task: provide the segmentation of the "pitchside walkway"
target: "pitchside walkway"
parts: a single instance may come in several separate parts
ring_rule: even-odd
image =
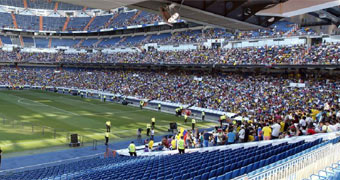
[[[31,155],[26,155],[6,158],[6,152],[3,153],[3,157],[0,170],[0,174],[5,173],[9,171],[16,170],[24,170],[33,169],[39,166],[50,166],[54,164],[62,163],[64,161],[73,161],[81,159],[91,158],[91,157],[100,155],[104,157],[104,152],[106,152],[106,147],[103,140],[102,142],[98,142],[98,145],[95,151],[92,146],[89,146],[56,151],[37,154]],[[113,150],[126,149],[132,140],[124,140],[126,141],[113,142],[109,143],[109,148]],[[159,136],[155,136],[155,142],[160,142],[164,134]],[[135,142],[138,140],[134,140]]]

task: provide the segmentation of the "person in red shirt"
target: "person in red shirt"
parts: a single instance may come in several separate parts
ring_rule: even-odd
[[[313,124],[310,124],[307,130],[307,134],[310,135],[316,134],[316,130],[315,132]]]

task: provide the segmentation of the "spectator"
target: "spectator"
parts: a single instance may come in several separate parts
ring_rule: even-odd
[[[275,121],[275,123],[271,126],[272,130],[271,139],[278,139],[279,138],[281,126]]]
[[[265,127],[264,126],[262,130],[263,132],[263,139],[266,140],[270,140],[271,138],[271,133],[272,131],[270,127],[269,128],[269,123],[267,123]]]

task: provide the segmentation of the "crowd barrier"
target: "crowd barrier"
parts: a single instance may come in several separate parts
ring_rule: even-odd
[[[296,180],[305,179],[316,173],[320,170],[323,169],[331,164],[336,162],[340,160],[340,154],[337,152],[340,148],[340,143],[334,143],[336,144],[330,143],[313,150],[307,150],[303,152],[288,158],[280,162],[272,164],[248,174],[241,177],[235,179],[246,180]],[[335,140],[339,141],[340,132],[336,132],[332,133],[319,134],[314,137],[324,138],[322,140]]]

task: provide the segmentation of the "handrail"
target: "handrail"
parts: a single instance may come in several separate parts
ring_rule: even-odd
[[[324,168],[328,165],[335,161],[340,160],[340,155],[337,151],[340,147],[340,143],[335,144],[327,143],[327,144],[318,148],[313,150],[308,149],[296,155],[287,158],[280,161],[284,162],[275,166],[269,165],[265,167],[255,171],[255,174],[250,173],[246,175],[237,178],[235,179],[250,180],[257,180],[264,179],[268,180],[287,179],[301,179],[308,178],[312,174]]]

